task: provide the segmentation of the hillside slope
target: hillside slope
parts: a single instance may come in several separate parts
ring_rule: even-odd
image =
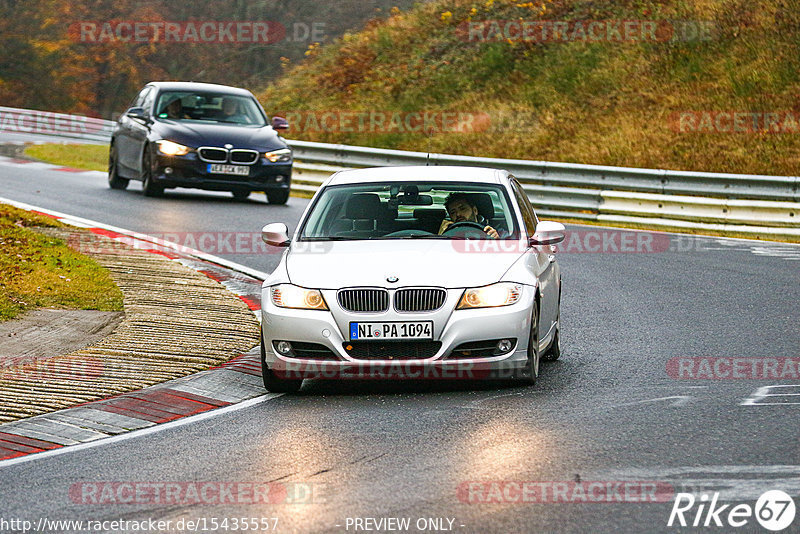
[[[793,175],[800,174],[800,4],[797,0],[609,1],[571,0],[528,2],[501,0],[432,0],[404,13],[396,10],[389,20],[374,22],[361,31],[307,52],[310,60],[286,70],[283,77],[258,94],[268,111],[286,113],[295,119],[290,138],[450,153],[655,168]],[[356,111],[378,113],[424,111],[448,111],[465,115],[479,131],[437,131],[430,138],[420,131],[410,132],[388,120],[371,129],[370,114],[360,122]],[[528,22],[528,39],[519,38],[509,21]],[[625,35],[625,20],[633,25]],[[549,38],[541,39],[541,31],[549,31]]]

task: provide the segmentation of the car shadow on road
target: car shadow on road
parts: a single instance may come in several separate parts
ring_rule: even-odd
[[[399,380],[357,379],[337,380],[315,379],[305,381],[302,389],[294,396],[313,396],[328,395],[351,396],[374,395],[401,395],[419,393],[440,393],[503,390],[523,390],[527,386],[521,386],[508,380],[413,380],[409,379]]]

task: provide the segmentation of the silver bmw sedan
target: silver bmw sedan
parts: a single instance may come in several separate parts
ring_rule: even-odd
[[[554,246],[565,238],[565,227],[557,222],[539,221],[520,183],[507,171],[483,168],[407,166],[340,171],[325,181],[306,209],[293,238],[283,223],[267,224],[261,236],[269,246],[286,248],[278,267],[263,283],[261,345],[264,386],[272,392],[297,392],[306,378],[455,379],[504,379],[532,385],[537,379],[540,360],[556,360],[560,355],[559,332],[561,277]]]

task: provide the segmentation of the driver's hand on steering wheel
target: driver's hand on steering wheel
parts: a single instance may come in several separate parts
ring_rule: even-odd
[[[499,239],[499,234],[496,229],[492,227],[487,225],[483,230],[487,235],[493,239]]]
[[[440,226],[438,233],[439,235],[443,234],[446,229],[451,225],[453,224],[453,221],[446,219],[444,220],[443,220]]]

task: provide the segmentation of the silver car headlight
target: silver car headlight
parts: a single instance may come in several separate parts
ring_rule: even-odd
[[[521,298],[522,292],[522,286],[518,284],[506,282],[503,282],[477,288],[469,288],[465,290],[456,309],[468,309],[498,307],[515,304]]]
[[[271,287],[271,295],[272,301],[276,306],[284,308],[303,309],[325,310],[329,309],[326,304],[324,298],[319,290],[304,288],[290,284],[281,284]]]

